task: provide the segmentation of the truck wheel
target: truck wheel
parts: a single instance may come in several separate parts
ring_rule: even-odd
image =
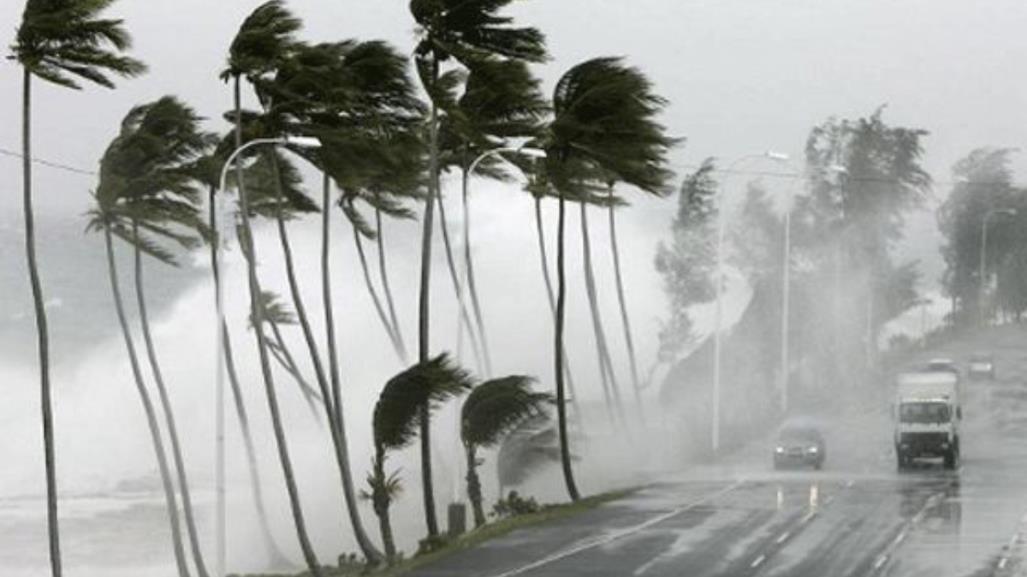
[[[953,448],[946,453],[944,457],[944,465],[945,469],[952,470],[956,469],[957,455],[956,450]]]

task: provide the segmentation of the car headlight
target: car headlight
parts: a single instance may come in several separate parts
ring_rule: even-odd
[[[777,448],[776,446],[775,452],[781,454],[779,453],[784,453],[785,451],[784,447],[778,446]]]

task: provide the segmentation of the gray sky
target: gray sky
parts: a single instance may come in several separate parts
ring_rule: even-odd
[[[683,171],[710,155],[729,160],[770,148],[799,157],[810,127],[833,115],[854,118],[887,103],[887,122],[927,128],[926,165],[937,181],[948,180],[951,163],[975,147],[988,145],[1018,147],[1027,125],[1027,78],[1020,72],[1027,52],[1027,4],[1019,0],[783,0],[775,2],[748,0],[522,0],[511,9],[519,21],[540,27],[548,36],[552,61],[538,68],[548,90],[565,68],[594,55],[621,55],[653,76],[658,91],[671,101],[664,120],[672,133],[688,139],[672,156],[676,168]],[[260,0],[119,0],[111,14],[125,18],[136,44],[133,53],[150,64],[151,72],[141,79],[120,82],[117,91],[89,88],[79,93],[36,83],[34,120],[36,155],[76,166],[93,168],[125,112],[135,104],[170,93],[182,97],[213,120],[231,105],[229,88],[217,80],[232,34]],[[305,39],[384,38],[409,51],[413,43],[413,25],[404,0],[292,0],[289,6],[306,21]],[[93,179],[37,168],[37,203],[43,211],[82,212]],[[0,66],[0,148],[19,149],[20,70],[6,60]],[[9,214],[19,206],[20,178],[16,159],[0,156],[0,210]],[[909,229],[912,254],[925,258],[937,253],[930,215],[921,215]],[[641,209],[624,213],[650,234],[664,234],[665,226],[652,226],[652,218],[669,219],[668,205],[644,202]],[[13,36],[23,4],[20,0],[0,2],[0,29]],[[1021,154],[1015,160],[1022,175],[1027,167]],[[939,184],[937,194],[947,194],[947,186]]]

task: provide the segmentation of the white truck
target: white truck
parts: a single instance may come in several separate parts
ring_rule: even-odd
[[[948,372],[922,372],[902,374],[897,377],[897,394],[894,409],[894,419],[895,423],[894,440],[898,467],[900,471],[910,466],[914,459],[941,457],[946,469],[955,469],[959,461],[960,451],[960,434],[962,415],[959,375]]]

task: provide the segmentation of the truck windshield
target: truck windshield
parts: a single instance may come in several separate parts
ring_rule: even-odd
[[[904,423],[922,424],[931,423],[946,423],[950,421],[950,411],[949,407],[946,403],[938,402],[918,402],[916,403],[903,403],[900,407],[900,421]]]

